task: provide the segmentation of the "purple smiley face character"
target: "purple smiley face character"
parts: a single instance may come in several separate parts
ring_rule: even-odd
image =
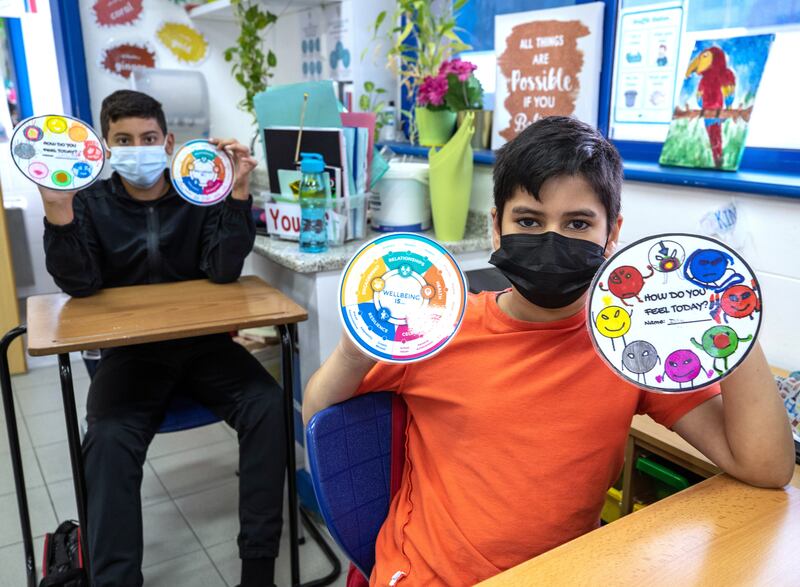
[[[691,382],[693,386],[694,381],[703,371],[703,367],[699,357],[693,351],[686,349],[679,349],[669,354],[664,363],[664,374],[671,380],[679,384],[679,388],[682,388],[683,383]],[[660,383],[664,381],[664,376],[659,376],[655,379]]]

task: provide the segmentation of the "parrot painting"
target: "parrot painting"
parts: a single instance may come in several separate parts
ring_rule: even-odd
[[[697,101],[702,113],[711,148],[714,164],[718,168],[722,166],[723,143],[722,138],[722,127],[723,119],[720,115],[720,111],[724,108],[731,108],[735,96],[736,78],[734,72],[728,68],[726,54],[722,49],[715,45],[701,52],[690,64],[686,73],[686,79],[697,73],[701,78],[696,93]]]

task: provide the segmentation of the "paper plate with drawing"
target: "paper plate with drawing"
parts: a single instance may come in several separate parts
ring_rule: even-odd
[[[355,254],[343,271],[340,284],[340,315],[346,334],[363,352],[380,361],[402,363],[423,360],[441,351],[452,339],[460,327],[466,305],[467,286],[463,273],[450,253],[435,241],[419,234],[394,233],[369,241]]]
[[[735,171],[739,166],[743,153],[749,124],[757,93],[774,35],[769,34],[716,40],[697,41],[693,50],[667,136],[658,162],[663,165],[717,169]]]
[[[573,6],[495,16],[495,50],[497,54],[497,73],[496,104],[493,121],[492,148],[497,149],[539,118],[555,115],[574,116],[588,123],[596,126],[597,120],[602,50],[604,2],[595,2]]]
[[[61,191],[73,191],[86,188],[96,180],[102,171],[105,155],[101,140],[91,127],[77,119],[62,115],[43,115],[29,118],[19,123],[14,132],[10,143],[12,158],[16,166],[28,179],[45,188]]]
[[[178,194],[189,203],[202,206],[210,206],[223,200],[232,190],[234,179],[234,163],[226,152],[219,149],[214,144],[204,140],[192,140],[181,146],[174,155],[171,165],[171,181]]]
[[[624,248],[607,260],[598,272],[590,288],[587,322],[595,349],[604,361],[623,379],[641,388],[662,393],[689,392],[707,387],[731,373],[745,358],[755,342],[761,323],[762,300],[759,285],[751,268],[735,251],[718,241],[704,236],[684,234],[663,234],[643,239]]]

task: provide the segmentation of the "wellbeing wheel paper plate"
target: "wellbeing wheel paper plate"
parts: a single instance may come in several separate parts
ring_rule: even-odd
[[[21,172],[31,180],[42,187],[62,191],[76,191],[87,187],[96,180],[102,170],[105,157],[101,141],[93,129],[81,121],[67,116],[58,115],[35,116],[24,120],[15,129],[10,144],[13,161]]]
[[[420,235],[404,233],[395,233],[375,239],[364,245],[352,258],[343,272],[340,284],[340,315],[346,332],[357,346],[375,359],[388,362],[403,363],[425,359],[440,351],[452,338],[460,327],[466,304],[466,283],[463,274],[450,253],[435,241]]]
[[[186,143],[179,148],[173,157],[171,168],[171,178],[174,188],[181,197],[193,204],[203,206],[213,205],[224,199],[231,191],[234,180],[234,167],[230,156],[210,142],[203,140],[193,140]]]
[[[760,289],[752,269],[735,251],[714,239],[690,234],[664,234],[643,239],[626,247],[607,260],[595,277],[590,289],[588,325],[595,348],[608,365],[625,380],[647,390],[666,393],[693,391],[707,387],[728,375],[745,359],[756,340],[761,322],[762,302]]]

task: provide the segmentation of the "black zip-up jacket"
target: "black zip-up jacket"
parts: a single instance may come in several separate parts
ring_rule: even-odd
[[[74,220],[65,226],[52,225],[45,219],[44,244],[47,269],[62,290],[73,297],[89,296],[102,288],[180,281],[207,278],[216,283],[232,282],[239,278],[245,258],[254,246],[255,226],[250,209],[252,202],[227,198],[224,202],[208,207],[195,206],[183,200],[170,184],[169,191],[159,200],[147,202],[137,201],[127,193],[118,175],[114,173],[110,179],[97,182],[77,194],[73,200]]]

